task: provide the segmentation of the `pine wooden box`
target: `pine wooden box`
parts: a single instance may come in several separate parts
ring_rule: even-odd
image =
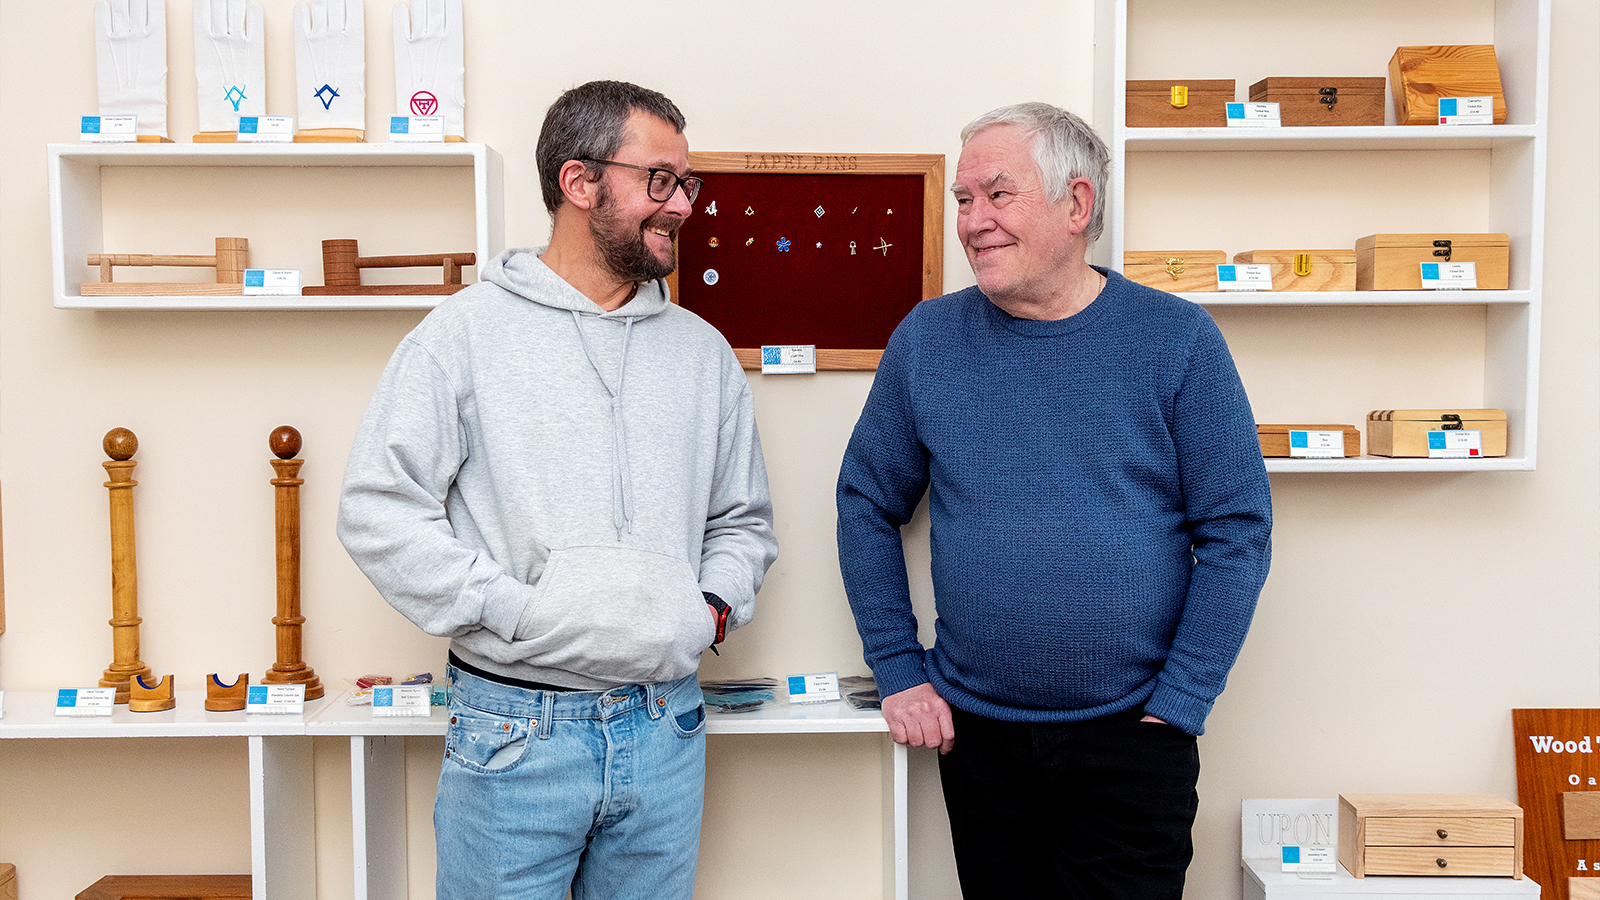
[[[1263,457],[1274,458],[1291,457],[1290,438],[1289,431],[1343,431],[1343,457],[1360,456],[1360,432],[1355,426],[1346,424],[1257,424],[1257,431]]]
[[[1438,98],[1493,96],[1493,124],[1504,124],[1508,115],[1493,45],[1445,45],[1441,46],[1400,46],[1389,61],[1389,79],[1397,124],[1403,125],[1438,125]]]
[[[1476,264],[1477,290],[1506,290],[1509,283],[1509,237],[1502,233],[1433,233],[1429,234],[1374,234],[1357,239],[1356,248],[1356,290],[1422,290],[1420,262],[1472,262]]]
[[[1168,292],[1215,292],[1217,288],[1216,266],[1226,264],[1228,258],[1224,250],[1143,250],[1139,251],[1124,251],[1123,274],[1130,280]]]
[[[1232,261],[1237,264],[1268,264],[1272,266],[1273,291],[1352,291],[1356,289],[1356,255],[1354,251],[1341,249],[1317,250],[1252,250],[1235,254]]]
[[[1126,126],[1131,127],[1227,127],[1226,104],[1235,100],[1236,82],[1231,79],[1211,79],[1207,80],[1131,80],[1126,82]],[[1183,87],[1187,93],[1186,106],[1173,106],[1173,87]]]
[[[1496,795],[1438,794],[1340,794],[1338,859],[1355,879],[1369,875],[1436,876],[1494,876],[1522,879],[1524,821],[1522,808]]]
[[[1428,432],[1443,430],[1477,430],[1481,432],[1481,448],[1484,457],[1504,457],[1507,451],[1507,424],[1505,412],[1497,409],[1394,409],[1370,411],[1367,418],[1368,453],[1375,456],[1394,457],[1428,457]]]
[[[1281,125],[1286,126],[1380,126],[1384,124],[1385,78],[1359,78],[1270,77],[1250,85],[1249,100],[1253,102],[1275,102],[1279,104]]]

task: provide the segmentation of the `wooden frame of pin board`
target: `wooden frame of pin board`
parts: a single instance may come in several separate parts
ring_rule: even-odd
[[[746,369],[760,368],[762,345],[815,345],[817,370],[875,370],[892,329],[916,303],[943,294],[944,158],[942,154],[690,152],[690,168],[705,181],[692,214],[677,235],[678,267],[667,279],[673,299],[722,330]]]

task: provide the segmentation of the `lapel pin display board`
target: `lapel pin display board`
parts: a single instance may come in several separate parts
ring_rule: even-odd
[[[746,368],[760,368],[763,345],[815,345],[817,369],[874,370],[894,329],[915,304],[943,293],[944,157],[938,154],[690,153],[690,167],[705,180],[693,213],[678,233],[678,267],[668,280],[673,299],[722,331]]]

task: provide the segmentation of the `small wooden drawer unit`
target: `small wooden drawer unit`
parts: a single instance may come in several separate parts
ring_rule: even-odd
[[[1524,825],[1523,809],[1497,795],[1410,794],[1340,794],[1338,859],[1356,879],[1371,875],[1424,876],[1489,876],[1521,878]]]
[[[1129,280],[1168,292],[1217,292],[1217,266],[1227,264],[1227,254],[1220,250],[1132,250],[1124,252],[1123,273]]]
[[[1253,102],[1277,102],[1280,106],[1280,119],[1283,126],[1383,126],[1386,95],[1384,78],[1339,78],[1271,77],[1252,84],[1249,89],[1249,99]]]
[[[1131,80],[1126,82],[1126,123],[1128,127],[1227,127],[1226,104],[1235,100],[1236,81],[1229,79],[1183,81],[1163,80]]]

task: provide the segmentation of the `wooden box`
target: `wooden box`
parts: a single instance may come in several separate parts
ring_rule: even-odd
[[[1389,457],[1428,457],[1428,432],[1443,430],[1477,430],[1481,432],[1482,455],[1486,457],[1504,457],[1507,451],[1507,425],[1505,412],[1497,409],[1393,409],[1371,411],[1367,418],[1368,454]]]
[[[1280,106],[1280,118],[1282,126],[1380,126],[1384,125],[1385,78],[1361,78],[1269,77],[1250,85],[1249,100],[1253,102],[1277,102]]]
[[[1356,289],[1356,254],[1353,250],[1333,249],[1317,250],[1253,250],[1235,254],[1232,261],[1237,264],[1268,264],[1272,266],[1273,291],[1352,291]]]
[[[1257,424],[1257,430],[1263,456],[1273,458],[1291,456],[1289,431],[1342,431],[1344,435],[1344,457],[1360,456],[1360,432],[1355,426],[1346,424]]]
[[[18,896],[15,867],[11,863],[0,864],[0,900],[17,900]]]
[[[1522,877],[1523,812],[1520,807],[1496,795],[1435,794],[1340,794],[1338,861],[1357,879],[1369,875]]]
[[[76,895],[75,900],[252,900],[252,875],[107,875]]]
[[[1235,100],[1236,82],[1231,79],[1181,81],[1165,80],[1131,80],[1126,82],[1126,126],[1131,127],[1226,127],[1226,104]]]
[[[1430,234],[1375,234],[1360,238],[1356,244],[1356,290],[1422,290],[1420,262],[1475,262],[1478,290],[1506,290],[1509,283],[1509,238],[1504,233],[1434,233]]]
[[[1141,251],[1124,251],[1123,274],[1130,280],[1168,292],[1215,292],[1217,288],[1216,266],[1226,264],[1228,255],[1222,250],[1180,250],[1176,251],[1145,250]]]
[[[1438,100],[1442,97],[1493,96],[1493,124],[1505,124],[1507,112],[1493,45],[1452,45],[1448,46],[1400,46],[1389,61],[1389,78],[1397,124],[1403,125],[1438,125]]]

